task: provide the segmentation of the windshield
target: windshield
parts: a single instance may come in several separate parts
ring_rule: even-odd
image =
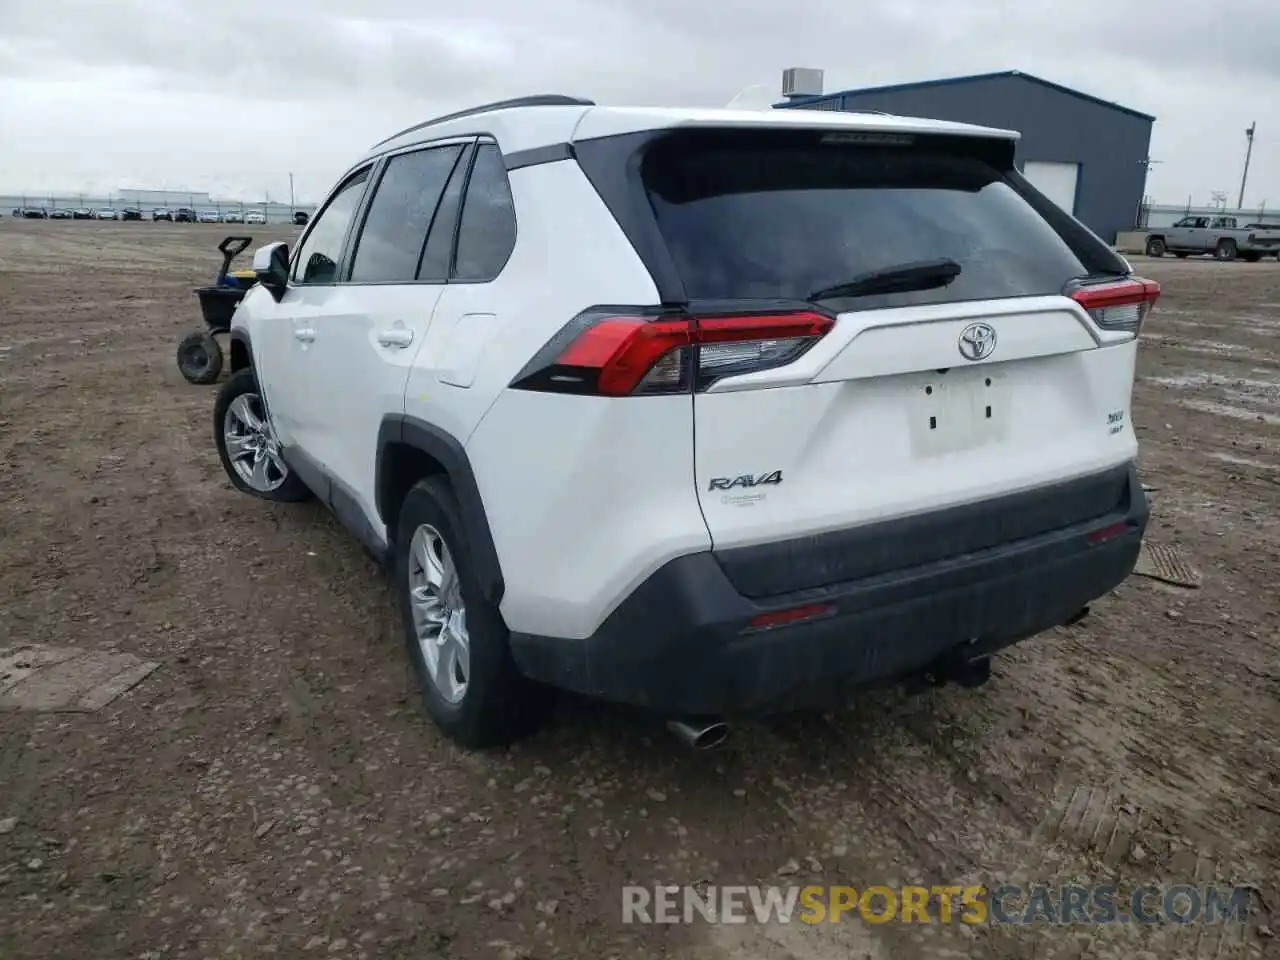
[[[658,224],[690,299],[771,298],[801,300],[865,274],[928,261],[952,261],[961,268],[951,283],[858,296],[834,307],[853,309],[1060,293],[1068,280],[1091,272],[1057,231],[1017,191],[1002,172],[985,159],[940,146],[875,146],[819,143],[812,139],[743,137],[717,130],[714,135],[674,136],[653,146],[644,160],[642,174]]]

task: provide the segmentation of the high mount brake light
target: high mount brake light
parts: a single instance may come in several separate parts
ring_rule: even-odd
[[[539,352],[512,382],[513,388],[610,396],[668,394],[707,389],[716,379],[777,367],[796,360],[830,330],[835,320],[812,310],[758,313],[700,315],[672,314],[632,308],[594,308],[576,317]]]
[[[1081,305],[1103,330],[1130,333],[1136,338],[1143,322],[1162,292],[1160,285],[1154,281],[1137,278],[1130,278],[1119,281],[1077,287],[1070,294],[1071,298]]]

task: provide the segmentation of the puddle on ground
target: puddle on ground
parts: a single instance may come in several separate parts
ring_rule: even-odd
[[[1271,424],[1280,424],[1280,416],[1267,413],[1260,413],[1250,409],[1212,401],[1199,399],[1188,399],[1181,401],[1182,405],[1199,411],[1241,420]]]
[[[1229,464],[1243,466],[1253,467],[1270,471],[1278,469],[1280,465],[1267,463],[1256,459],[1239,456],[1234,454],[1214,452],[1207,454],[1213,459]]]
[[[1190,352],[1222,357],[1235,357],[1246,358],[1256,363],[1272,363],[1273,359],[1269,354],[1245,345],[1228,343],[1219,341],[1190,339],[1184,340],[1166,333],[1162,334],[1151,332],[1141,334],[1140,338],[1157,342]],[[1267,331],[1269,336],[1272,331]]]
[[[1148,382],[1177,388],[1207,386],[1236,387],[1250,388],[1268,392],[1275,391],[1280,393],[1280,380],[1269,380],[1235,377],[1205,372],[1198,372],[1193,374],[1142,378]],[[1272,372],[1262,369],[1250,370],[1255,373],[1267,373]]]

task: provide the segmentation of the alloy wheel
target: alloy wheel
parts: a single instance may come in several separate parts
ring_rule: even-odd
[[[428,673],[439,694],[450,704],[460,703],[466,695],[470,672],[469,636],[458,571],[442,535],[432,526],[423,523],[413,534],[409,552],[409,591],[416,637]]]
[[[228,459],[240,479],[253,490],[260,493],[271,493],[280,487],[289,477],[288,469],[280,455],[279,446],[267,419],[260,397],[253,393],[244,393],[234,399],[228,407],[224,419],[223,427],[224,441]]]

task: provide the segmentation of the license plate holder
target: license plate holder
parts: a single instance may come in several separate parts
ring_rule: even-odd
[[[1000,371],[989,368],[952,370],[936,372],[913,378],[909,407],[910,429],[913,451],[919,456],[937,456],[976,448],[1000,442],[1005,436],[1008,421],[1003,378]]]

